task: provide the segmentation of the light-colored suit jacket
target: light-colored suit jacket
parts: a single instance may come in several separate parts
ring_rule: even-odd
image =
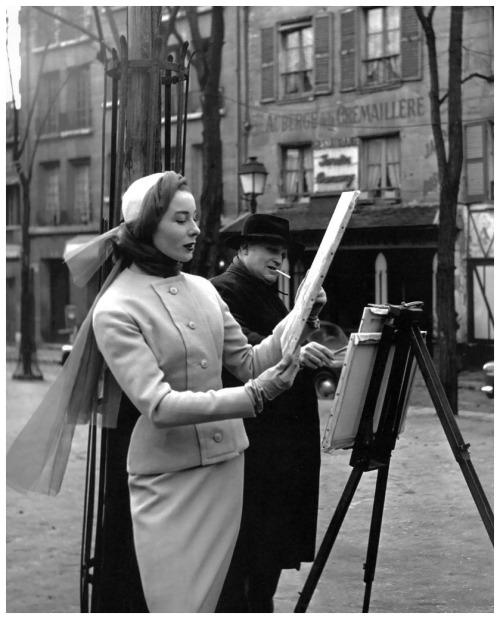
[[[221,374],[222,365],[243,381],[259,375],[263,370],[277,363],[281,357],[280,336],[284,327],[282,322],[269,337],[256,347],[251,347],[238,324],[211,283],[204,278],[182,273],[174,277],[164,278],[144,274],[133,267],[123,271],[102,296],[94,309],[93,324],[97,344],[117,382],[141,414],[132,434],[128,457],[128,472],[134,474],[155,474],[215,463],[236,457],[249,445],[241,418],[254,416],[253,406],[244,387],[222,389]]]

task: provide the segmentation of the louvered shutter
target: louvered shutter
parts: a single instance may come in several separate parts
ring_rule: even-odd
[[[355,88],[356,84],[356,51],[355,47],[356,41],[356,13],[355,8],[340,14],[341,20],[341,25],[340,29],[341,35],[341,48],[340,55],[341,77],[341,91],[350,90]]]
[[[401,71],[403,80],[417,80],[422,78],[422,35],[421,26],[415,11],[414,7],[401,7]]]
[[[467,202],[472,202],[483,201],[486,197],[485,168],[485,154],[484,123],[476,123],[465,126],[465,162]]]
[[[333,77],[332,72],[333,40],[333,13],[325,13],[314,17],[314,88],[316,94],[323,94],[332,92]]]
[[[275,32],[274,27],[269,27],[261,30],[261,99],[263,102],[268,101],[273,101],[275,98]]]

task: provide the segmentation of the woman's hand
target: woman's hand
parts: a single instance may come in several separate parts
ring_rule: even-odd
[[[265,400],[271,400],[290,388],[293,384],[296,375],[299,369],[299,360],[298,355],[294,355],[286,354],[278,364],[266,370],[254,380],[255,384],[262,390]]]

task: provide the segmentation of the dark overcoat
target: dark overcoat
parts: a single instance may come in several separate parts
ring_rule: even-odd
[[[242,524],[237,549],[249,564],[266,565],[272,562],[284,569],[298,568],[301,562],[314,561],[319,489],[320,449],[318,403],[310,372],[304,368],[298,374],[292,388],[265,405],[263,412],[255,418],[244,420],[250,444],[245,453],[245,480]],[[224,273],[214,278],[212,282],[226,303],[252,345],[256,344],[272,332],[277,323],[287,315],[288,311],[279,296],[277,286],[265,284],[249,273],[240,260],[236,259]],[[240,383],[224,369],[223,374],[223,386],[233,386]]]

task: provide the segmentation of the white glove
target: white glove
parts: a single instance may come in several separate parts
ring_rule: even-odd
[[[283,358],[278,364],[266,370],[253,381],[256,387],[261,390],[265,401],[271,400],[275,398],[283,392],[289,389],[292,385],[299,368],[299,361],[298,356],[287,354]]]
[[[332,367],[335,356],[333,351],[323,345],[313,341],[307,344],[300,349],[299,362],[301,367],[306,367],[312,369],[316,369],[323,366]]]

